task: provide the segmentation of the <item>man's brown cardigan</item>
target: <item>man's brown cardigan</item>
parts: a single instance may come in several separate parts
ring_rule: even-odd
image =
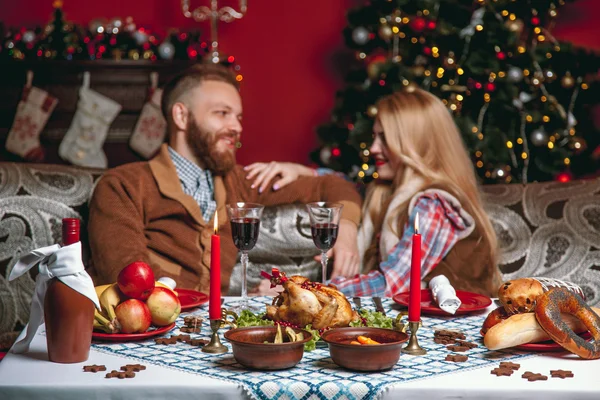
[[[153,268],[156,278],[167,276],[173,278],[180,288],[190,288],[209,293],[210,243],[214,220],[204,221],[198,203],[192,197],[184,193],[165,143],[157,156],[150,161],[127,164],[106,172],[97,184],[91,200],[88,230],[93,264],[92,272],[98,284],[115,282],[120,270],[130,263],[137,260],[147,262]],[[260,194],[257,189],[250,188],[252,180],[247,180],[245,171],[239,165],[223,177],[214,176],[215,196],[221,240],[221,275],[222,289],[226,294],[229,284],[230,276],[236,260],[237,250],[233,243],[225,205],[239,201],[260,203],[266,206],[317,201],[334,201],[344,204],[342,217],[358,225],[360,218],[361,198],[352,184],[336,176],[304,177],[277,191],[268,190]]]

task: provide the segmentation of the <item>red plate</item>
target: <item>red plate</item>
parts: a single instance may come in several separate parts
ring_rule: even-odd
[[[175,326],[175,323],[170,324],[170,325],[158,328],[142,333],[129,334],[121,333],[116,333],[112,334],[99,332],[92,332],[92,338],[96,340],[103,341],[109,341],[122,342],[142,340],[151,337],[160,335],[169,331]]]
[[[181,304],[181,311],[185,311],[199,306],[207,302],[209,298],[206,294],[193,290],[189,289],[176,289],[175,290],[178,294],[179,299]]]
[[[531,351],[548,352],[567,351],[561,346],[555,342],[550,340],[550,341],[541,342],[537,343],[530,343],[517,346],[515,348],[520,350]],[[585,340],[591,339],[591,335],[589,331],[584,332],[578,335]]]
[[[450,314],[440,309],[434,301],[430,289],[421,289],[421,312],[424,314],[445,316],[466,314],[478,311],[485,310],[488,306],[492,304],[492,300],[486,296],[470,292],[456,290],[456,296],[460,299],[462,304],[457,310],[455,314]],[[410,292],[405,292],[394,295],[392,300],[401,305],[408,306],[409,296]]]

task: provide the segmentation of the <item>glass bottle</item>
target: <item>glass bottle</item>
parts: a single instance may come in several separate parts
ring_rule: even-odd
[[[61,282],[59,278],[53,278],[50,283],[45,296],[44,305],[44,316],[45,320],[48,354],[50,361],[60,363],[74,363],[83,362],[88,359],[92,336],[95,306],[90,299]],[[71,245],[80,241],[80,220],[76,218],[65,218],[62,222],[62,247]]]

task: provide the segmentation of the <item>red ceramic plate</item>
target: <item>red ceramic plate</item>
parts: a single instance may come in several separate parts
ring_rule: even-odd
[[[106,341],[123,342],[132,341],[143,340],[147,338],[160,335],[169,331],[175,326],[175,323],[170,324],[170,325],[158,328],[142,333],[130,334],[120,333],[108,334],[110,333],[94,332],[92,334],[92,338],[99,341]]]
[[[434,301],[430,289],[421,289],[421,312],[424,314],[445,316],[466,314],[478,311],[485,310],[488,306],[492,304],[492,300],[486,296],[470,292],[456,290],[456,296],[460,299],[462,304],[458,309],[455,314],[450,314],[440,309]],[[392,300],[401,305],[408,306],[409,298],[409,292],[405,292],[394,295]]]
[[[568,351],[554,341],[546,341],[544,342],[534,343],[530,343],[517,346],[516,345],[516,349],[527,351],[545,352]],[[578,335],[585,340],[591,339],[591,335],[589,331],[587,331]]]
[[[208,295],[194,290],[188,289],[175,289],[175,290],[178,294],[180,300],[181,306],[181,311],[185,311],[199,306],[209,301]]]

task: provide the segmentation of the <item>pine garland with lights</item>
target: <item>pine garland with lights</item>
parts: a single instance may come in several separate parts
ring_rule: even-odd
[[[344,32],[347,45],[355,51],[359,65],[347,75],[345,88],[338,93],[331,121],[316,130],[321,146],[310,155],[313,161],[365,182],[378,177],[369,155],[373,120],[377,113],[375,105],[378,98],[409,85],[417,85],[441,98],[452,114],[463,136],[479,176],[485,183],[543,181],[553,179],[566,180],[599,170],[600,137],[589,116],[590,106],[597,104],[599,56],[556,41],[550,32],[563,0],[516,1],[507,0],[373,0],[347,14],[348,24]]]
[[[52,19],[46,26],[29,29],[24,27],[8,29],[0,38],[0,61],[67,60],[130,60],[134,61],[181,60],[201,60],[208,56],[210,44],[203,40],[199,31],[186,32],[173,29],[164,35],[144,27],[137,27],[131,17],[124,19],[114,18],[109,21],[94,18],[87,28],[64,20],[61,1],[56,1]],[[234,56],[223,56],[220,63],[227,66],[232,66],[237,71],[241,70],[239,65],[234,65],[235,60]],[[238,80],[242,76],[238,74]]]

